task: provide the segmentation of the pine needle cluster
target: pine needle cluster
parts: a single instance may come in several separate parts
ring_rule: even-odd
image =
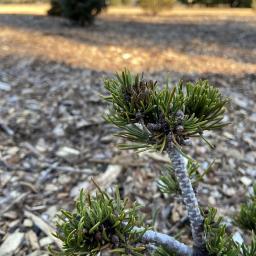
[[[107,193],[98,188],[96,195],[92,196],[82,190],[79,198],[76,204],[76,212],[71,212],[62,210],[60,215],[58,215],[57,231],[55,236],[63,242],[63,249],[61,253],[51,252],[55,255],[89,255],[93,256],[98,254],[100,252],[108,250],[113,255],[129,255],[142,256],[145,248],[144,246],[140,246],[139,242],[143,233],[148,229],[143,229],[143,231],[133,231],[134,226],[142,226],[141,212],[139,215],[138,213],[139,205],[135,203],[130,207],[128,207],[128,200],[121,200],[118,189],[117,188],[114,197],[110,197]]]
[[[242,204],[239,214],[236,216],[235,220],[238,225],[245,229],[250,230],[256,232],[256,183],[253,188],[253,193],[249,198],[247,203]]]
[[[228,233],[227,235],[226,227],[222,222],[222,217],[217,216],[217,210],[213,208],[210,208],[205,215],[204,226],[204,230],[206,238],[207,243],[206,241],[207,251],[208,251],[210,256],[216,256],[221,255],[232,256],[239,255],[239,246],[233,241],[232,237]]]
[[[233,240],[231,235],[227,232],[225,224],[223,224],[223,218],[217,215],[217,211],[215,208],[211,208],[205,211],[204,218],[205,216],[204,225],[204,231],[206,239],[206,245],[208,253],[208,256],[256,256],[256,237],[254,234],[250,245],[243,244],[241,245],[238,244]],[[174,252],[171,252],[163,246],[160,246],[154,251],[153,256],[174,256],[178,255]]]
[[[256,254],[256,236],[254,233],[253,236],[252,241],[250,245],[242,244],[241,248],[242,256],[255,256]]]
[[[171,89],[166,85],[161,91],[157,85],[157,82],[144,80],[140,75],[133,76],[127,71],[117,74],[115,79],[105,80],[105,87],[110,94],[104,98],[108,101],[112,103],[112,108],[106,116],[106,120],[121,129],[118,135],[132,142],[132,144],[123,144],[119,146],[124,149],[155,150],[163,151],[171,139],[173,144],[177,146],[186,145],[186,141],[191,137],[198,136],[203,137],[203,131],[219,129],[227,124],[222,122],[225,109],[224,107],[228,100],[227,98],[223,98],[218,90],[212,86],[206,81],[199,81],[194,84],[190,83],[185,84],[181,83]]]
[[[170,165],[165,165],[161,175],[158,181],[158,186],[161,192],[167,194],[171,195],[174,194],[179,194],[181,193],[177,179],[174,172],[173,166],[169,164]],[[209,167],[201,172],[199,171],[200,165],[198,162],[190,158],[189,157],[186,167],[190,178],[192,182],[193,187],[197,187],[200,181],[203,181],[205,176],[208,174],[211,169],[213,163],[209,165]]]
[[[162,246],[159,246],[154,252],[152,256],[175,256],[178,255],[174,252],[170,252],[169,250]]]
[[[253,233],[251,245],[242,244],[242,245],[236,243],[233,239],[231,235],[227,232],[225,223],[223,225],[223,218],[217,215],[217,210],[214,208],[210,208],[205,215],[204,225],[204,229],[206,240],[207,251],[209,252],[209,256],[256,256],[256,237]]]

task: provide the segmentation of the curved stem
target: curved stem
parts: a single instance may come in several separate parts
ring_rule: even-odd
[[[148,230],[143,234],[142,239],[143,241],[151,243],[154,243],[159,246],[160,245],[161,245],[180,256],[192,256],[193,254],[193,249],[183,243],[180,242],[174,238],[168,235],[157,232],[150,230]],[[145,228],[134,227],[133,230],[136,232],[141,231]]]
[[[202,250],[202,252],[205,248],[205,242],[203,230],[203,222],[204,220],[199,208],[198,201],[196,197],[189,177],[187,172],[185,163],[184,158],[178,150],[172,145],[168,145],[167,151],[172,163],[174,169],[175,175],[178,181],[181,191],[183,200],[187,210],[190,222],[195,251]]]

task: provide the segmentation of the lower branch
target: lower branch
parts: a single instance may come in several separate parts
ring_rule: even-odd
[[[193,249],[188,246],[180,242],[174,238],[165,234],[164,234],[150,230],[148,230],[143,234],[142,239],[145,242],[154,243],[159,246],[161,245],[170,250],[171,251],[175,252],[177,255],[184,256],[192,256],[193,254]],[[144,229],[142,228],[136,227],[132,229],[136,232],[137,231],[141,231]]]

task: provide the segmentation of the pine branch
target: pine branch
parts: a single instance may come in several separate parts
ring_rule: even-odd
[[[166,194],[171,195],[175,193],[179,195],[181,193],[177,179],[174,172],[173,166],[169,163],[170,164],[164,165],[162,172],[161,170],[161,175],[158,181],[158,188],[159,188],[161,192]],[[214,162],[214,161],[209,165],[207,169],[203,170],[200,173],[199,169],[200,165],[196,160],[189,158],[186,164],[187,171],[192,183],[193,188],[196,188],[198,185],[198,183],[204,180],[204,176],[208,174]]]
[[[241,205],[241,208],[239,212],[235,217],[235,221],[238,225],[244,229],[256,231],[256,182],[253,187],[253,193],[244,204]]]
[[[107,192],[101,190],[95,182],[97,189],[96,195],[92,196],[91,194],[81,190],[79,198],[76,203],[76,210],[71,212],[63,210],[61,212],[58,216],[57,229],[54,235],[63,242],[62,252],[55,252],[51,249],[51,253],[55,255],[64,255],[68,256],[81,255],[88,255],[95,256],[100,252],[106,250],[117,255],[123,255],[127,254],[137,256],[144,256],[143,252],[145,248],[140,242],[144,233],[148,230],[145,227],[140,230],[133,230],[134,227],[141,226],[143,222],[141,213],[138,212],[140,207],[136,202],[130,207],[128,207],[128,199],[121,200],[118,188],[112,198]]]
[[[139,75],[133,76],[126,70],[120,74],[117,74],[115,79],[105,81],[105,87],[110,94],[104,97],[112,105],[109,112],[104,118],[109,122],[121,129],[118,135],[133,143],[131,147],[122,145],[123,150],[129,148],[148,150],[146,149],[161,151],[165,150],[167,146],[167,136],[171,133],[173,137],[173,143],[179,146],[187,145],[188,138],[198,136],[204,141],[203,132],[207,130],[212,130],[219,129],[227,124],[222,122],[226,104],[229,100],[222,97],[219,91],[206,81],[199,81],[194,84],[179,84],[171,89],[167,86],[161,90],[156,86],[157,82],[143,80]]]
[[[187,172],[184,159],[180,152],[175,148],[171,141],[170,143],[169,141],[167,151],[172,162],[175,174],[179,184],[180,189],[182,194],[183,200],[187,210],[190,223],[191,227],[195,250],[204,251],[205,245],[204,235],[203,230],[203,217],[201,214],[196,196],[195,195],[190,179]]]
[[[169,250],[175,252],[177,255],[182,256],[192,256],[193,252],[192,248],[191,248],[183,243],[180,242],[174,238],[165,234],[150,230],[147,230],[142,236],[142,240],[145,242],[150,243],[154,243],[158,245],[159,246],[163,246]],[[137,232],[140,231],[140,232],[143,231],[143,228],[134,227],[133,230]]]
[[[140,206],[134,203],[132,208],[127,207],[128,201],[120,198],[119,192],[117,189],[113,198],[97,186],[97,194],[94,196],[81,190],[79,198],[76,203],[76,212],[71,212],[62,210],[58,217],[57,230],[55,236],[63,242],[62,252],[55,252],[51,250],[52,254],[57,255],[65,255],[70,256],[88,253],[85,255],[97,255],[97,253],[107,250],[118,255],[127,255],[142,256],[146,248],[145,243],[158,246],[163,246],[169,250],[174,251],[177,255],[188,256],[192,256],[192,249],[188,246],[178,241],[173,237],[156,232],[142,226],[141,214],[137,213]]]
[[[156,82],[142,80],[144,79],[138,75],[134,77],[128,71],[124,71],[114,79],[105,81],[105,86],[110,94],[105,98],[113,105],[106,119],[111,123],[117,126],[121,131],[118,135],[132,142],[132,145],[121,145],[123,149],[133,148],[138,150],[156,150],[161,152],[167,150],[173,165],[175,175],[179,185],[183,199],[187,209],[190,221],[194,243],[194,250],[193,255],[207,255],[204,235],[203,224],[204,219],[200,211],[198,204],[184,160],[177,148],[184,146],[190,137],[198,136],[204,140],[203,133],[206,130],[213,130],[218,129],[226,125],[222,121],[224,114],[226,104],[229,100],[222,97],[220,92],[206,81],[199,81],[194,84],[190,83],[185,84],[181,83],[171,89],[167,86],[161,90],[156,89]],[[175,189],[175,179],[162,179],[162,185],[166,188],[166,183],[168,188]]]
[[[217,216],[217,210],[213,208],[208,208],[210,209],[204,209],[204,231],[206,239],[206,247],[209,254],[209,255],[242,256],[253,256],[250,254],[243,254],[241,255],[240,245],[235,242],[227,231],[226,225],[223,222],[223,218],[219,216]],[[251,249],[249,248],[245,248],[244,246],[244,248],[246,252]]]

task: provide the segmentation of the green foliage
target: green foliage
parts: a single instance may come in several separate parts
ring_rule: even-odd
[[[91,24],[94,20],[95,16],[99,14],[106,6],[106,4],[105,0],[61,0],[61,3],[63,12],[63,16],[83,26],[87,23]]]
[[[210,256],[256,256],[256,237],[253,233],[251,245],[242,244],[241,246],[234,242],[231,236],[226,232],[226,226],[222,222],[222,218],[217,216],[217,210],[213,208],[210,208],[207,214],[205,214],[204,226],[204,230],[206,239],[206,246]]]
[[[84,26],[85,24],[89,24],[93,22],[96,15],[98,15],[106,6],[106,1],[104,0],[52,0],[51,3],[51,8],[48,12],[49,15],[60,15],[69,19],[75,23],[80,24],[78,25]]]
[[[125,5],[132,5],[133,1],[134,0],[122,0],[122,4]]]
[[[179,185],[176,177],[174,173],[174,170],[171,165],[167,165],[165,170],[160,177],[158,181],[158,186],[161,192],[164,193],[168,194],[170,195],[175,193],[180,192],[179,187]]]
[[[118,255],[128,255],[142,256],[145,248],[139,245],[138,242],[145,231],[134,231],[133,226],[141,226],[142,221],[138,213],[139,206],[135,203],[134,203],[131,208],[127,208],[128,200],[121,200],[117,188],[113,199],[107,193],[102,191],[99,189],[94,197],[87,193],[81,190],[79,199],[76,204],[76,212],[71,212],[62,210],[60,215],[58,215],[59,221],[57,224],[57,231],[55,236],[63,242],[63,251],[58,253],[51,252],[56,255],[89,255],[93,256],[102,251],[107,250]]]
[[[153,256],[175,256],[178,255],[174,252],[170,252],[169,250],[162,246],[159,246],[154,252],[152,255]]]
[[[212,86],[206,81],[199,81],[194,84],[190,83],[184,84],[181,83],[170,90],[166,85],[161,91],[157,86],[157,82],[143,80],[143,77],[138,75],[132,76],[129,71],[125,71],[120,74],[117,74],[115,79],[105,81],[105,87],[110,94],[104,98],[111,103],[112,107],[109,114],[105,117],[107,121],[117,126],[120,130],[118,135],[132,142],[132,144],[123,144],[119,146],[123,149],[158,150],[162,152],[170,141],[177,146],[181,146],[186,144],[186,140],[190,137],[199,136],[203,138],[203,131],[219,129],[227,124],[222,122],[224,111],[224,105],[229,101],[223,98],[218,90]]]
[[[184,124],[184,128],[189,134],[189,136],[203,132],[205,130],[212,130],[217,129],[222,127],[227,124],[221,123],[225,109],[223,108],[228,101],[227,99],[223,99],[218,89],[212,86],[206,81],[198,81],[196,84],[188,83],[184,86],[181,82],[178,86],[173,102],[173,111],[176,112],[180,109],[182,109],[185,115]]]
[[[238,245],[234,242],[231,236],[227,234],[226,230],[226,226],[222,224],[222,219],[221,217],[217,217],[217,210],[213,208],[210,208],[208,213],[206,214],[205,215],[204,225],[204,229],[206,240],[207,251],[208,251],[210,256],[237,256],[239,255],[240,249]]]
[[[48,15],[53,16],[61,16],[62,12],[60,1],[61,0],[52,0],[50,1],[51,7],[48,11],[48,13],[47,11]]]
[[[254,9],[256,9],[256,0],[252,0],[251,7]]]
[[[252,230],[256,232],[256,185],[255,183],[253,191],[253,195],[250,197],[246,203],[242,205],[239,213],[236,217],[235,220],[238,225],[245,229]]]
[[[110,5],[114,6],[121,5],[122,4],[122,0],[111,0],[109,1]]]
[[[154,15],[155,15],[163,9],[166,8],[171,8],[176,1],[177,0],[139,0],[139,5],[144,9]]]
[[[251,7],[254,0],[219,0],[178,0],[182,3],[187,4],[200,4],[208,6],[224,5],[228,5],[231,7]]]
[[[183,4],[187,4],[191,5],[197,2],[197,0],[179,0],[179,2]]]
[[[217,210],[211,207],[207,213],[208,214],[204,214],[205,219],[204,222],[204,231],[205,233],[207,250],[210,256],[256,256],[256,237],[253,233],[252,241],[250,245],[242,244],[241,246],[237,244],[233,241],[232,236],[228,234],[226,230],[226,226],[222,222],[222,218],[217,216]],[[153,256],[176,256],[176,252],[171,252],[167,249],[161,246],[154,251]]]
[[[105,81],[105,87],[109,93],[105,98],[111,104],[111,108],[105,119],[119,128],[118,135],[132,142],[133,144],[122,144],[121,148],[142,150],[149,149],[164,151],[168,145],[172,144],[177,147],[185,145],[185,141],[191,137],[198,136],[205,140],[203,136],[203,131],[219,129],[225,125],[222,121],[228,99],[222,97],[219,91],[206,81],[199,81],[195,83],[180,83],[172,88],[167,86],[159,88],[156,81],[145,81],[141,75],[133,76],[126,70],[113,79]],[[140,207],[135,203],[130,207],[127,199],[121,200],[118,189],[112,197],[102,190],[95,184],[98,189],[95,196],[81,191],[80,196],[76,203],[76,212],[63,211],[58,215],[57,230],[55,236],[63,242],[62,252],[55,252],[51,250],[52,254],[59,255],[85,255],[94,256],[106,251],[114,255],[128,255],[141,256],[146,255],[146,248],[143,244],[142,237],[148,228],[136,228],[142,226],[143,222],[138,211]],[[237,244],[228,233],[221,217],[217,217],[217,210],[212,208],[203,213],[204,217],[203,230],[206,243],[206,248],[209,256],[256,256],[256,239],[254,235],[250,246]],[[237,222],[242,226],[255,230],[256,219],[256,183],[254,189],[254,195],[250,198],[250,202],[242,206]],[[172,166],[168,166],[158,182],[160,190],[165,193],[181,192]],[[188,174],[194,186],[207,174],[211,167],[201,173],[197,162],[189,158],[187,165]],[[152,256],[174,256],[177,254],[162,246],[158,246]],[[193,254],[197,254],[195,249]]]
[[[109,1],[110,5],[114,6],[123,5],[131,5],[132,4],[132,0],[111,0]]]
[[[254,233],[253,236],[252,241],[250,246],[248,246],[244,244],[241,246],[242,256],[255,256],[256,254],[256,237]]]
[[[179,185],[173,169],[171,164],[164,166],[164,170],[161,175],[158,182],[158,186],[161,192],[165,193],[170,195],[176,193],[180,193]],[[189,176],[192,182],[193,187],[197,186],[199,182],[203,180],[205,175],[207,175],[211,169],[213,163],[206,169],[200,173],[199,168],[200,166],[198,162],[190,158],[188,159],[187,168]]]

